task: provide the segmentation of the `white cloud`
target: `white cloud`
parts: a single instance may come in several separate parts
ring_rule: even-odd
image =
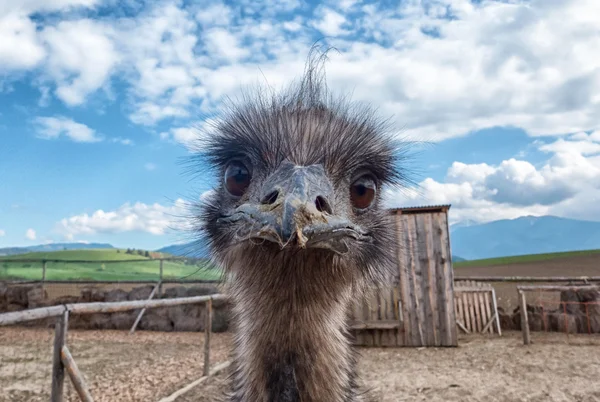
[[[30,228],[30,229],[27,230],[25,236],[28,240],[35,240],[37,236],[36,237],[36,232],[35,230]]]
[[[206,42],[207,49],[213,57],[221,56],[226,62],[235,62],[244,58],[250,54],[249,49],[242,47],[239,38],[235,35],[229,32],[224,28],[215,28],[205,33]]]
[[[94,130],[84,124],[73,121],[73,120],[63,116],[59,116],[55,117],[38,117],[33,121],[37,126],[38,137],[45,139],[56,139],[61,136],[66,136],[76,142],[84,142],[91,143],[101,141],[102,137],[98,136]]]
[[[145,169],[149,171],[152,171],[156,169],[157,167],[157,165],[153,163],[146,163],[144,166]]]
[[[6,235],[6,234],[5,230],[0,229],[0,237],[2,237]]]
[[[206,8],[204,8],[197,12],[195,16],[198,21],[203,25],[210,26],[212,25],[225,26],[229,25],[232,17],[232,12],[231,8],[226,5],[222,3],[215,3]]]
[[[137,124],[150,126],[168,117],[187,117],[189,114],[185,108],[181,107],[167,105],[159,105],[149,102],[144,102],[144,103],[137,105],[137,110],[130,115],[132,121]]]
[[[117,137],[111,139],[111,142],[116,143],[118,143],[124,145],[134,145],[134,144],[133,140],[126,138]]]
[[[214,119],[206,119],[208,120],[194,122],[189,127],[179,127],[173,128],[167,132],[160,133],[160,138],[164,140],[173,141],[181,144],[185,146],[189,149],[195,149],[199,146],[201,146],[201,141],[212,129],[213,131],[216,120]]]
[[[37,37],[36,26],[30,19],[17,14],[12,13],[5,15],[0,15],[0,47],[0,71],[5,70],[16,70],[33,68],[41,62],[46,54],[45,49],[39,41]]]
[[[82,7],[92,7],[99,3],[102,0],[22,0],[18,2],[6,1],[0,2],[0,14],[15,13],[30,14],[35,12],[66,11]]]
[[[109,35],[111,28],[92,20],[83,19],[76,21],[64,21],[55,26],[46,28],[41,35],[49,49],[48,74],[57,84],[56,95],[68,105],[79,105],[85,102],[87,96],[103,86],[107,81],[119,60],[119,56]]]
[[[336,36],[345,35],[350,32],[341,27],[347,23],[346,18],[341,14],[329,8],[326,7],[319,10],[318,13],[320,15],[320,19],[314,22],[313,26],[324,34],[330,36]]]
[[[47,53],[38,34],[36,23],[28,16],[36,12],[66,11],[80,7],[90,7],[96,4],[98,0],[24,0],[22,1],[4,1],[0,2],[0,47],[0,72],[34,68],[43,61]]]
[[[410,206],[428,204],[452,204],[450,215],[452,222],[464,220],[482,222],[500,219],[510,219],[525,215],[543,215],[548,214],[600,221],[600,157],[586,156],[586,152],[577,152],[578,147],[568,144],[572,142],[578,144],[580,136],[576,136],[574,141],[558,140],[549,144],[539,143],[538,147],[552,153],[551,157],[538,167],[529,162],[512,158],[494,166],[487,164],[469,164],[454,162],[447,172],[444,183],[428,178],[421,182],[418,191],[386,191],[386,199],[389,206]]]
[[[118,10],[94,21],[71,14],[45,19],[31,19],[32,13],[94,7],[98,2],[90,0],[25,1],[3,3],[0,7],[0,36],[11,39],[0,43],[0,70],[28,71],[43,78],[41,83],[68,105],[84,105],[92,94],[102,89],[109,92],[113,76],[126,86],[125,109],[134,123],[151,126],[165,119],[176,119],[175,125],[186,125],[190,117],[217,110],[224,96],[236,95],[240,86],[263,81],[276,88],[301,72],[309,47],[322,35],[335,36],[328,42],[340,51],[331,53],[327,69],[332,89],[352,91],[355,99],[374,103],[385,116],[392,116],[404,135],[439,140],[494,126],[517,126],[534,136],[559,135],[600,129],[596,116],[600,113],[600,50],[598,17],[600,5],[596,0],[533,1],[499,1],[439,0],[402,2],[395,9],[348,0],[304,9],[302,18],[293,11],[302,6],[299,1],[241,1],[230,7],[219,0],[200,6],[167,1],[141,7],[139,12],[128,14]]]
[[[600,154],[600,139],[596,138],[598,132],[588,135],[585,133],[579,133],[566,140],[561,138],[552,143],[546,144],[539,149],[546,152],[575,154],[590,155]]]
[[[62,219],[56,226],[56,231],[68,239],[72,239],[80,235],[93,235],[99,233],[107,234],[129,232],[143,232],[155,235],[163,235],[169,229],[178,227],[178,222],[186,213],[186,202],[179,198],[172,205],[167,206],[156,203],[148,204],[137,202],[133,204],[127,202],[113,211],[98,210],[90,214],[85,213]]]

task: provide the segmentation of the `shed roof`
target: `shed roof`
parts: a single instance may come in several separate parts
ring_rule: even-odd
[[[446,212],[450,209],[451,205],[449,204],[442,205],[417,206],[408,207],[394,208],[388,210],[393,214],[408,214],[425,213]]]

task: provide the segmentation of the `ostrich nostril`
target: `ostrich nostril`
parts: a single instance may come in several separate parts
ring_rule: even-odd
[[[317,196],[315,200],[315,205],[318,211],[329,214],[332,214],[333,212],[330,205],[325,198],[321,196]]]
[[[275,190],[266,195],[261,201],[261,204],[268,205],[274,204],[279,195],[279,191]]]

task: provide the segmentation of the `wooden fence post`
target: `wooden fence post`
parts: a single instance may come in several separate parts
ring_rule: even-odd
[[[158,290],[159,296],[162,296],[162,290],[163,272],[163,264],[164,260],[162,258],[160,261],[160,265],[159,282],[159,288]]]
[[[531,341],[530,338],[530,334],[528,320],[528,316],[526,306],[526,299],[524,290],[519,290],[520,309],[521,317],[521,327],[523,336],[523,340],[525,345],[529,345]]]
[[[44,291],[43,293],[45,294],[45,288],[46,274],[47,262],[48,261],[44,260],[42,262],[42,290]]]
[[[204,359],[204,368],[203,372],[204,376],[209,376],[210,372],[210,343],[212,328],[212,298],[206,302],[205,331]]]
[[[65,375],[63,362],[61,356],[62,349],[66,342],[67,334],[69,312],[66,310],[57,320],[55,326],[55,334],[53,354],[52,379],[51,402],[63,402],[64,380]]]

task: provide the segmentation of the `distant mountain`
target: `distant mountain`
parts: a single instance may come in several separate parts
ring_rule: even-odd
[[[176,256],[181,257],[204,258],[209,258],[209,252],[207,247],[203,242],[197,241],[199,242],[192,242],[180,244],[169,245],[155,251],[162,253],[167,253]]]
[[[24,247],[16,247],[0,248],[0,256],[24,254],[31,252],[47,252],[65,250],[95,249],[111,249],[115,248],[111,244],[97,243],[50,243],[52,244],[47,244]]]
[[[477,225],[477,222],[472,220],[464,220],[450,225],[450,233],[452,233],[457,229],[464,227],[467,227]]]
[[[469,260],[519,255],[571,251],[595,249],[600,249],[600,222],[585,221],[549,216],[536,217],[527,216],[509,220],[501,220],[480,224],[454,225],[451,229],[451,245],[453,255],[458,255]]]

